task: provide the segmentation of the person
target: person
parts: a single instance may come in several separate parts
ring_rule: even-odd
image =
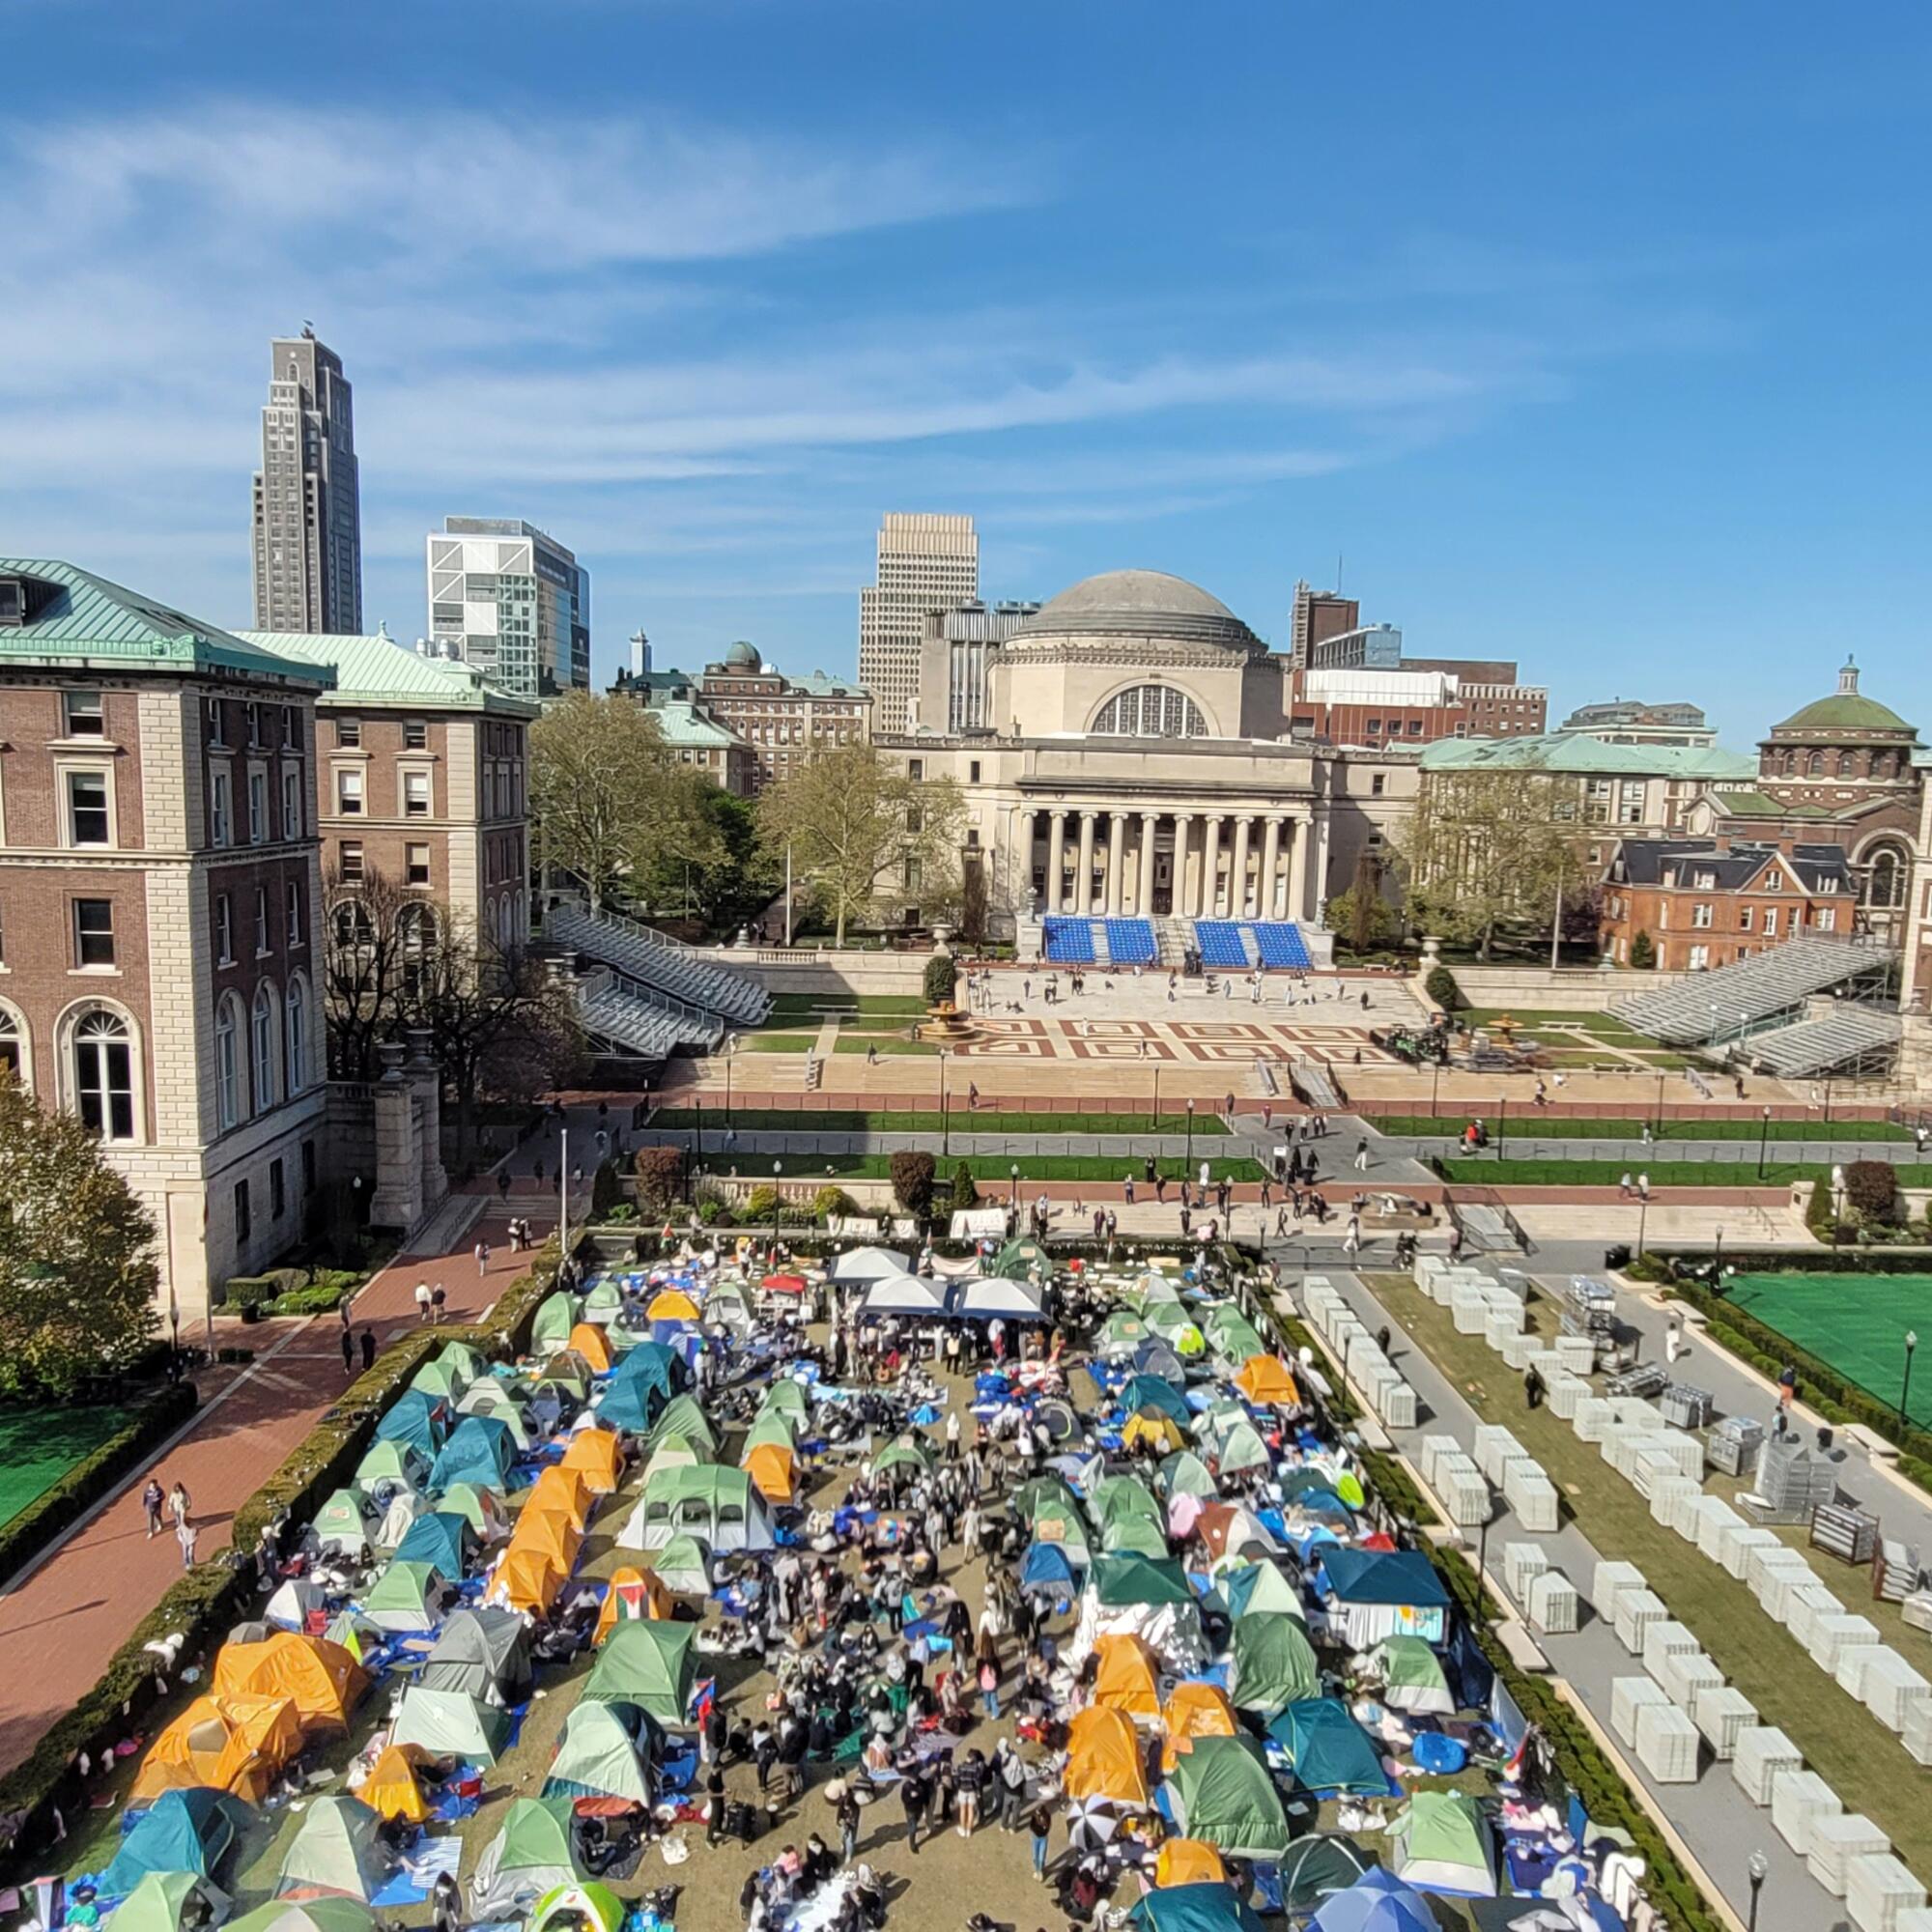
[[[1053,1805],[1050,1800],[1043,1799],[1034,1808],[1028,1819],[1028,1828],[1030,1832],[1033,1868],[1037,1882],[1045,1883],[1050,1834],[1053,1816]]]
[[[499,1196],[499,1200],[506,1203],[511,1184],[509,1173],[506,1168],[499,1171],[497,1177],[497,1188]]]
[[[373,1326],[365,1325],[360,1336],[360,1350],[362,1366],[365,1373],[374,1366],[378,1350],[376,1338]]]
[[[1640,1171],[1636,1178],[1636,1183],[1638,1199],[1646,1204],[1650,1200],[1651,1186],[1650,1179],[1647,1172]]]
[[[431,1898],[435,1932],[457,1932],[464,1921],[460,1889],[455,1874],[445,1870],[439,1872],[432,1888]]]
[[[490,1256],[490,1249],[487,1240],[479,1239],[475,1246],[474,1253],[479,1280],[485,1275]]]
[[[1385,1323],[1378,1330],[1377,1337],[1378,1346],[1384,1358],[1389,1357],[1392,1335],[1391,1327]]]
[[[869,1067],[877,1065],[878,1053],[876,1043],[868,1043],[867,1051],[867,1063]]]
[[[167,1501],[170,1520],[178,1529],[189,1520],[191,1512],[191,1498],[184,1484],[177,1480],[170,1490]]]
[[[151,1540],[163,1528],[163,1515],[166,1499],[164,1492],[156,1479],[151,1477],[142,1493],[142,1500],[147,1521],[147,1536]]]
[[[191,1520],[184,1517],[177,1520],[176,1534],[182,1552],[184,1571],[192,1569],[195,1561],[195,1552],[198,1530]]]
[[[355,1337],[351,1329],[345,1326],[340,1332],[340,1347],[344,1369],[345,1377],[353,1377],[355,1370]]]
[[[1123,1176],[1123,1198],[1125,1205],[1131,1207],[1134,1203],[1135,1196],[1134,1192],[1135,1182],[1133,1173],[1129,1172]]]
[[[1538,1369],[1532,1365],[1526,1370],[1523,1379],[1523,1390],[1527,1408],[1533,1412],[1540,1405],[1546,1388],[1544,1378]]]
[[[433,1325],[440,1325],[443,1319],[446,1296],[443,1285],[439,1282],[433,1286],[431,1294],[432,1310],[431,1318]]]
[[[427,1280],[420,1280],[413,1291],[413,1298],[417,1309],[419,1323],[426,1324],[430,1321],[431,1304],[431,1291]]]
[[[1683,1336],[1681,1317],[1674,1313],[1667,1321],[1664,1340],[1666,1364],[1674,1365],[1683,1350]]]
[[[840,1834],[841,1861],[848,1866],[856,1860],[861,1820],[861,1809],[855,1792],[847,1785],[841,1788],[836,1810],[836,1820]]]
[[[958,1835],[963,1838],[970,1837],[978,1824],[980,1794],[983,1788],[986,1762],[980,1750],[974,1747],[955,1768],[955,1797]]]
[[[906,1822],[908,1852],[917,1856],[919,1833],[924,1821],[929,1794],[923,1776],[916,1770],[907,1774],[901,1783],[900,1800]]]
[[[1358,1172],[1366,1172],[1369,1165],[1369,1145],[1366,1137],[1360,1137],[1355,1153],[1354,1166]]]
[[[722,1758],[714,1755],[706,1780],[708,1806],[706,1840],[708,1846],[716,1846],[724,1835],[725,1805],[725,1782]]]

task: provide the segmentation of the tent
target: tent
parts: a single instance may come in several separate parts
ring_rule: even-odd
[[[1141,1517],[1128,1517],[1109,1525],[1102,1537],[1103,1551],[1110,1554],[1129,1551],[1159,1559],[1170,1554],[1167,1534],[1160,1525]]]
[[[1254,1513],[1243,1505],[1216,1501],[1208,1505],[1198,1520],[1196,1531],[1205,1546],[1212,1565],[1229,1558],[1247,1559],[1256,1555],[1270,1556],[1282,1554],[1282,1546]]]
[[[1270,1460],[1268,1451],[1262,1436],[1252,1424],[1243,1419],[1228,1428],[1215,1445],[1215,1460],[1218,1470],[1224,1476],[1240,1473],[1255,1468],[1267,1469]]]
[[[508,1547],[511,1551],[539,1554],[564,1577],[574,1570],[583,1539],[582,1526],[558,1502],[543,1508],[527,1507],[519,1517]]]
[[[1427,1555],[1419,1551],[1373,1551],[1351,1547],[1334,1547],[1323,1550],[1321,1573],[1334,1603],[1343,1639],[1352,1648],[1364,1651],[1390,1634],[1415,1635],[1435,1644],[1445,1638],[1449,1597]]]
[[[509,1425],[499,1417],[470,1414],[461,1418],[434,1461],[430,1478],[431,1488],[443,1491],[460,1482],[477,1483],[499,1490],[503,1489],[517,1449]]]
[[[1160,1507],[1151,1491],[1132,1475],[1111,1475],[1103,1477],[1094,1485],[1087,1497],[1087,1509],[1091,1521],[1103,1529],[1117,1522],[1136,1518],[1158,1526],[1163,1521]]]
[[[636,1706],[586,1699],[574,1706],[565,1722],[542,1795],[622,1799],[644,1808],[652,1803],[650,1781],[646,1769],[646,1751],[640,1750],[639,1741],[648,1735],[649,1720]]]
[[[1199,1840],[1176,1837],[1163,1842],[1156,1857],[1153,1882],[1158,1889],[1203,1883],[1226,1882],[1226,1866],[1217,1849]]]
[[[1385,1638],[1369,1654],[1369,1664],[1379,1672],[1384,1687],[1380,1694],[1382,1703],[1406,1714],[1452,1715],[1457,1707],[1442,1665],[1431,1647],[1418,1636],[1396,1634]]]
[[[639,1382],[659,1389],[667,1400],[676,1393],[682,1368],[679,1356],[673,1350],[656,1342],[642,1341],[627,1351],[616,1370],[615,1379],[621,1382]]]
[[[593,1881],[585,1884],[555,1888],[538,1900],[527,1932],[621,1932],[626,1920],[625,1903],[606,1887]]]
[[[248,1804],[260,1804],[282,1768],[301,1749],[301,1725],[295,1703],[287,1696],[206,1695],[197,1698],[153,1741],[143,1760],[128,1800],[131,1804],[149,1804],[164,1791],[203,1786],[225,1792]]]
[[[1379,1866],[1371,1867],[1346,1889],[1333,1891],[1322,1901],[1311,1924],[1311,1932],[1436,1932],[1438,1921],[1422,1894]]]
[[[1279,1873],[1284,1904],[1289,1911],[1307,1911],[1321,1905],[1333,1894],[1349,1890],[1366,1873],[1377,1868],[1373,1857],[1350,1838],[1338,1834],[1317,1834],[1297,1839],[1280,1862]]]
[[[925,1474],[933,1468],[934,1459],[923,1437],[908,1435],[897,1437],[877,1455],[872,1465],[874,1475],[880,1474],[904,1465]]]
[[[674,1614],[674,1601],[669,1590],[649,1568],[621,1567],[612,1574],[595,1628],[594,1640],[600,1646],[620,1622],[641,1620],[669,1620]]]
[[[538,1616],[547,1616],[569,1575],[569,1569],[559,1567],[552,1555],[540,1548],[511,1547],[505,1550],[492,1573],[485,1599],[487,1605],[497,1605]]]
[[[452,1365],[442,1360],[424,1361],[410,1379],[409,1388],[423,1392],[453,1406],[469,1383]]]
[[[358,1463],[353,1479],[354,1484],[375,1500],[383,1489],[399,1487],[412,1491],[421,1488],[433,1459],[424,1456],[412,1445],[399,1441],[375,1441]]]
[[[1197,1737],[1191,1749],[1180,1756],[1165,1788],[1176,1823],[1185,1835],[1207,1841],[1228,1855],[1264,1860],[1277,1859],[1291,1842],[1291,1833],[1281,1803],[1259,1749],[1248,1738]]]
[[[718,1444],[717,1433],[697,1399],[688,1392],[672,1396],[650,1427],[649,1437],[652,1448],[670,1435],[682,1436],[704,1449],[708,1457],[715,1458]]]
[[[1456,1791],[1416,1792],[1388,1827],[1392,1847],[1392,1864],[1396,1875],[1417,1889],[1462,1896],[1486,1897],[1497,1895],[1490,1828],[1474,1799]]]
[[[613,1493],[621,1481],[623,1470],[622,1447],[614,1431],[588,1427],[575,1432],[565,1453],[561,1466],[576,1473],[593,1496]]]
[[[987,1272],[1010,1280],[1025,1281],[1037,1269],[1041,1281],[1050,1280],[1054,1271],[1051,1256],[1040,1242],[1031,1237],[1022,1236],[1008,1241],[999,1251]]]
[[[1258,1351],[1247,1357],[1234,1378],[1235,1383],[1250,1401],[1259,1406],[1294,1406],[1300,1401],[1298,1389],[1286,1367],[1273,1355]]]
[[[1137,1373],[1127,1379],[1121,1392],[1120,1406],[1125,1413],[1151,1406],[1172,1416],[1184,1427],[1191,1415],[1184,1394],[1172,1380],[1155,1375]]]
[[[570,1331],[565,1347],[580,1356],[593,1375],[608,1374],[613,1365],[614,1356],[604,1327],[592,1321],[582,1321]]]
[[[1154,1559],[1131,1551],[1114,1555],[1101,1555],[1094,1563],[1090,1585],[1099,1605],[1109,1607],[1192,1604],[1193,1598],[1179,1564],[1171,1560]]]
[[[576,1322],[579,1306],[578,1297],[560,1290],[547,1297],[538,1307],[533,1318],[530,1347],[534,1354],[546,1357],[565,1346],[569,1335]]]
[[[1026,1590],[1071,1598],[1078,1586],[1074,1563],[1065,1546],[1054,1543],[1035,1543],[1028,1546],[1023,1557],[1020,1572],[1020,1586]]]
[[[616,1278],[604,1274],[591,1283],[582,1299],[580,1319],[605,1324],[622,1312],[624,1305],[623,1290]]]
[[[1323,1797],[1348,1795],[1378,1797],[1391,1796],[1389,1776],[1375,1743],[1337,1699],[1316,1697],[1293,1703],[1268,1725],[1268,1736],[1283,1748],[1301,1786]]]
[[[1306,1612],[1298,1586],[1280,1566],[1270,1560],[1239,1564],[1221,1572],[1217,1585],[1232,1617],[1237,1619],[1261,1613],[1283,1613],[1306,1621]]]
[[[469,1921],[514,1918],[554,1887],[582,1884],[585,1876],[579,1867],[573,1842],[573,1804],[567,1799],[518,1799],[510,1804],[499,1833],[482,1852],[471,1879]]]
[[[1138,1373],[1157,1378],[1179,1386],[1184,1383],[1186,1371],[1178,1353],[1158,1335],[1149,1334],[1133,1350],[1130,1358],[1133,1369]]]
[[[787,1450],[793,1449],[797,1438],[798,1423],[786,1410],[766,1408],[755,1417],[747,1433],[743,1446],[747,1449],[766,1444],[775,1444]]]
[[[392,1744],[381,1751],[355,1795],[384,1821],[423,1825],[431,1814],[417,1776],[417,1766],[430,1760],[430,1755],[420,1746]]]
[[[652,1471],[638,1505],[615,1541],[625,1548],[658,1548],[681,1530],[701,1536],[710,1549],[724,1554],[772,1548],[776,1543],[766,1503],[746,1472],[713,1464]]]
[[[376,1431],[377,1441],[400,1441],[415,1449],[426,1458],[433,1458],[447,1434],[453,1406],[445,1399],[419,1389],[407,1389],[379,1420]]]
[[[861,1316],[878,1318],[895,1316],[918,1319],[942,1318],[946,1312],[947,1284],[940,1280],[905,1274],[877,1279],[868,1286],[860,1309]]]
[[[425,1562],[446,1578],[459,1580],[466,1574],[467,1558],[475,1542],[467,1518],[454,1512],[440,1510],[417,1518],[395,1552],[395,1561]]]
[[[760,1417],[776,1411],[787,1415],[796,1424],[801,1426],[809,1420],[811,1406],[810,1397],[803,1384],[792,1377],[782,1377],[769,1385],[760,1403],[758,1412]]]
[[[653,1297],[644,1314],[649,1321],[697,1322],[702,1320],[696,1300],[681,1289],[669,1288],[661,1291]]]
[[[286,1854],[276,1888],[278,1895],[340,1894],[369,1904],[386,1877],[389,1861],[380,1841],[381,1818],[372,1807],[356,1798],[327,1796],[312,1801]]]
[[[1126,1296],[1137,1308],[1146,1309],[1149,1305],[1161,1302],[1179,1302],[1181,1298],[1180,1287],[1172,1277],[1156,1268],[1149,1268],[1134,1279],[1125,1291]]]
[[[1159,1467],[1159,1479],[1165,1493],[1170,1499],[1179,1495],[1191,1495],[1210,1499],[1219,1493],[1214,1478],[1200,1456],[1191,1450],[1183,1449],[1163,1460]]]
[[[499,1492],[493,1488],[473,1482],[460,1482],[449,1486],[440,1495],[439,1507],[441,1511],[460,1516],[465,1520],[479,1542],[496,1542],[508,1534],[509,1520]]]
[[[839,1284],[866,1283],[887,1276],[907,1273],[911,1270],[912,1260],[910,1256],[875,1246],[865,1246],[834,1258],[828,1271],[829,1279]]]
[[[1149,1803],[1149,1790],[1141,1747],[1132,1720],[1121,1710],[1091,1706],[1075,1714],[1067,1728],[1067,1761],[1062,1777],[1063,1790],[1070,1800],[1099,1799],[1139,1807]]]
[[[440,1600],[445,1582],[440,1573],[427,1562],[392,1558],[362,1597],[356,1606],[363,1618],[378,1629],[393,1634],[421,1634],[435,1629],[440,1618]]]
[[[369,1688],[369,1677],[345,1648],[323,1639],[290,1633],[277,1633],[259,1642],[225,1644],[215,1659],[210,1691],[216,1696],[280,1696],[292,1700],[304,1734],[347,1729],[347,1717]]]
[[[1240,1898],[1233,1887],[1222,1878],[1160,1885],[1138,1900],[1127,1912],[1127,1922],[1139,1932],[1262,1932],[1262,1920]],[[1204,1852],[1212,1853],[1212,1847],[1202,1847]]]
[[[489,1702],[516,1705],[528,1696],[533,1681],[530,1634],[526,1622],[512,1611],[499,1607],[460,1608],[450,1616],[415,1681],[421,1689],[459,1692]]]
[[[121,1932],[181,1932],[185,1918],[197,1925],[211,1924],[219,1919],[227,1899],[220,1889],[187,1871],[148,1871],[113,1914],[112,1924]]]
[[[1179,1758],[1192,1748],[1195,1740],[1204,1737],[1235,1737],[1240,1735],[1239,1723],[1226,1693],[1215,1685],[1183,1681],[1173,1688],[1160,1716],[1165,1735],[1162,1752],[1162,1772],[1170,1774]]]
[[[1200,1329],[1178,1302],[1151,1306],[1144,1315],[1148,1327],[1184,1360],[1205,1353],[1206,1343]]]
[[[1292,1703],[1316,1696],[1319,1687],[1319,1669],[1304,1625],[1291,1614],[1262,1612],[1236,1620],[1229,1645],[1233,1663],[1233,1700],[1239,1710],[1261,1712],[1270,1719]]]
[[[1095,1352],[1104,1357],[1129,1356],[1148,1337],[1147,1323],[1137,1315],[1123,1308],[1109,1316],[1099,1331],[1095,1343]]]
[[[429,1689],[413,1684],[403,1690],[390,1738],[391,1745],[415,1745],[438,1756],[452,1756],[494,1764],[509,1744],[514,1722],[507,1711],[461,1690]]]
[[[283,1899],[268,1902],[238,1918],[227,1921],[223,1932],[377,1932],[377,1921],[370,1909],[355,1899],[333,1895],[305,1900]]]
[[[654,1415],[664,1403],[663,1393],[654,1381],[643,1378],[630,1379],[614,1378],[600,1398],[594,1411],[598,1423],[604,1428],[637,1435],[648,1435],[652,1428]]]
[[[1122,1433],[1122,1446],[1131,1451],[1145,1446],[1163,1456],[1175,1454],[1184,1448],[1185,1438],[1181,1426],[1163,1410],[1151,1406],[1137,1411],[1127,1419]]]
[[[305,1630],[312,1613],[327,1611],[327,1592],[313,1579],[303,1577],[288,1578],[275,1589],[263,1607],[262,1620],[266,1623],[286,1630]]]
[[[701,1538],[679,1531],[655,1551],[652,1567],[660,1579],[667,1587],[679,1594],[708,1595],[711,1585],[709,1551]]]
[[[694,1677],[691,1650],[696,1625],[665,1621],[621,1621],[603,1645],[582,1694],[586,1699],[635,1704],[668,1729],[684,1728]]]
[[[421,1494],[405,1489],[396,1489],[371,1533],[372,1552],[391,1555],[406,1538],[416,1518],[427,1510],[429,1504]]]
[[[1213,1352],[1225,1362],[1239,1363],[1266,1351],[1256,1327],[1235,1303],[1225,1302],[1205,1311],[1200,1321],[1203,1331]]]
[[[588,1517],[594,1498],[581,1472],[564,1463],[544,1467],[526,1501],[524,1513],[555,1509],[581,1526]]]
[[[1044,1321],[1044,1291],[1029,1281],[1000,1277],[977,1277],[953,1278],[948,1294],[949,1312],[962,1319],[989,1321],[995,1321],[1038,1322]]]
[[[366,1500],[360,1488],[353,1484],[334,1491],[316,1514],[312,1527],[321,1553],[361,1557],[369,1548],[369,1524],[366,1514]]]
[[[98,1877],[98,1893],[104,1900],[128,1896],[149,1872],[179,1872],[214,1881],[250,1819],[246,1805],[229,1795],[207,1788],[165,1791],[125,1835],[114,1858]]]
[[[1090,1698],[1093,1704],[1122,1711],[1130,1717],[1152,1721],[1158,1719],[1161,1707],[1158,1688],[1159,1662],[1148,1646],[1134,1635],[1120,1634],[1101,1635],[1094,1649],[1099,1664]]]

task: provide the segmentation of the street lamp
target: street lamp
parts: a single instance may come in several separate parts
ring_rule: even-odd
[[[1153,1132],[1159,1134],[1159,1084],[1160,1063],[1156,1060],[1153,1065],[1152,1089],[1152,1106],[1151,1116],[1151,1126]]]
[[[1649,1196],[1647,1190],[1640,1193],[1639,1228],[1637,1247],[1637,1258],[1641,1261],[1645,1252],[1645,1239]]]
[[[1918,1340],[1916,1332],[1909,1329],[1904,1339],[1905,1352],[1905,1367],[1898,1414],[1901,1433],[1909,1426],[1908,1417],[1909,1391],[1913,1361]]]
[[[1722,1251],[1723,1228],[1719,1225],[1715,1232],[1715,1247],[1712,1284],[1714,1292],[1721,1293]]]
[[[1431,1117],[1433,1121],[1438,1117],[1438,1101],[1441,1062],[1439,1057],[1434,1061],[1432,1076],[1432,1094]]]
[[[725,1126],[727,1133],[733,1128],[732,1075],[734,1055],[733,1051],[734,1039],[726,1039],[724,1056],[726,1074]]]
[[[1186,1142],[1185,1162],[1187,1171],[1190,1175],[1192,1171],[1191,1139],[1196,1101],[1191,1097],[1186,1100]]]
[[[1653,1138],[1659,1140],[1662,1138],[1662,1121],[1664,1089],[1666,1076],[1663,1070],[1660,1069],[1658,1076],[1658,1085]]]
[[[780,1238],[780,1229],[781,1210],[781,1201],[779,1185],[782,1172],[782,1161],[775,1161],[773,1169],[774,1177],[774,1223],[773,1253],[775,1261]]]
[[[1016,1210],[1017,1205],[1017,1190],[1020,1172],[1019,1165],[1015,1162],[1009,1166],[1010,1195],[1011,1204]]]
[[[1767,1104],[1762,1108],[1761,1121],[1760,1150],[1757,1170],[1758,1179],[1763,1180],[1765,1174],[1769,1129],[1772,1119],[1772,1107]]]
[[[1507,1117],[1507,1095],[1499,1096],[1498,1107],[1497,1157],[1499,1161],[1504,1157],[1504,1148],[1506,1140]]]
[[[1747,1861],[1747,1875],[1749,1886],[1749,1899],[1747,1932],[1756,1932],[1759,1895],[1769,1871],[1769,1861],[1763,1851],[1752,1851]]]
[[[694,1094],[693,1098],[694,1117],[693,1125],[693,1158],[695,1164],[702,1161],[702,1101],[700,1095]]]
[[[950,1120],[946,1077],[946,1052],[943,1046],[939,1050],[940,1109],[942,1118],[942,1157],[950,1153]]]

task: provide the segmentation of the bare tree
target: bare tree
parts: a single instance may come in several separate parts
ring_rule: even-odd
[[[347,880],[336,867],[324,876],[324,901],[327,911],[323,985],[330,1074],[337,1079],[367,1081],[376,1077],[378,1045],[398,1036],[404,995],[405,966],[417,922],[412,910],[424,903],[375,867],[356,880]]]

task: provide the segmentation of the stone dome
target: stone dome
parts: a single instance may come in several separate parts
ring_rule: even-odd
[[[1019,644],[1036,638],[1150,638],[1216,645],[1245,651],[1262,648],[1256,635],[1217,598],[1190,582],[1166,573],[1142,568],[1101,573],[1077,582],[1051,599],[1021,625],[1012,641]]]
[[[751,641],[741,639],[731,643],[724,654],[724,663],[728,669],[736,671],[756,672],[762,668],[761,653]]]

